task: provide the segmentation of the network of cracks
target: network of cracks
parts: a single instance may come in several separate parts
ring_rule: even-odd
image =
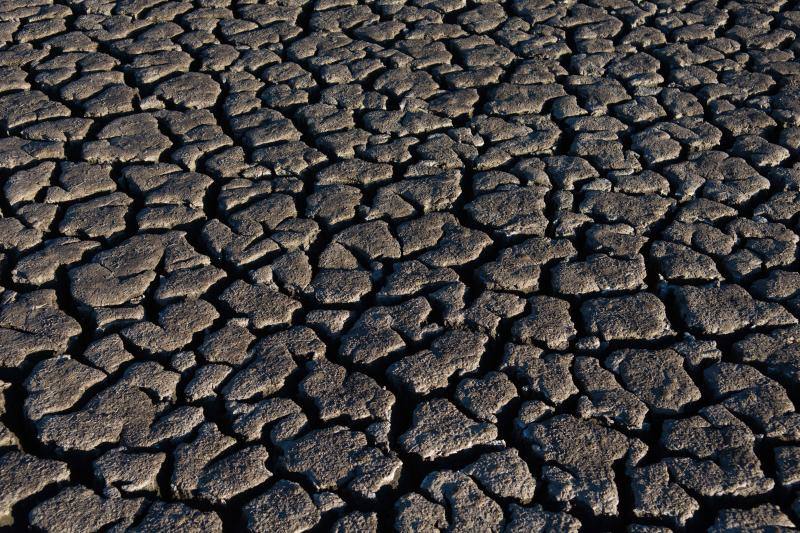
[[[782,531],[800,524],[800,278],[797,247],[800,233],[800,3],[781,0],[510,0],[2,0],[0,12],[0,526],[49,531],[393,531]]]

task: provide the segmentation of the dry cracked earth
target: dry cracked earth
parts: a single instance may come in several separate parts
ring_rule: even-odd
[[[0,525],[46,531],[499,531],[784,531],[800,522],[800,278],[798,263],[800,196],[800,4],[786,1],[478,0],[191,0],[2,0],[0,15]]]

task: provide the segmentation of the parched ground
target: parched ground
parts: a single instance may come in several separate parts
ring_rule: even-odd
[[[61,533],[82,531],[427,532],[790,530],[800,521],[800,275],[798,265],[800,190],[800,4],[786,1],[481,0],[1,0],[0,13],[0,525]]]

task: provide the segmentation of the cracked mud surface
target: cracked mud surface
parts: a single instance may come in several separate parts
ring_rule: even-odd
[[[354,0],[5,0],[0,12],[0,527],[54,531],[547,531],[790,530],[800,521],[800,275],[797,268],[800,206],[800,4],[781,0],[741,1]]]

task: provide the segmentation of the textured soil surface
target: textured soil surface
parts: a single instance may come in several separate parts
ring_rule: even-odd
[[[51,531],[460,531],[549,531],[790,530],[800,521],[800,280],[797,246],[800,232],[800,4],[786,1],[484,0],[2,0],[0,12],[0,526]]]

